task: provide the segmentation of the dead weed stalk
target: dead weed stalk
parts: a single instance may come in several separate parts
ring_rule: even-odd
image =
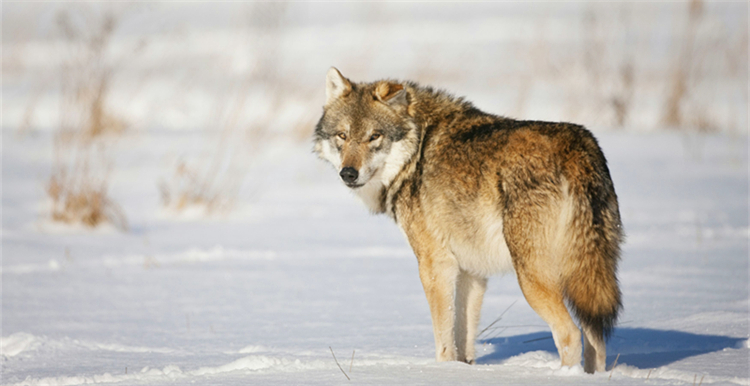
[[[257,67],[246,74],[236,88],[217,98],[213,116],[207,126],[219,134],[217,144],[206,152],[206,156],[188,161],[181,159],[177,162],[170,177],[158,182],[163,207],[178,214],[191,207],[202,209],[205,215],[226,212],[234,205],[252,160],[259,153],[262,144],[270,137],[270,128],[283,106],[283,93],[280,89],[281,78],[277,72],[278,64],[279,29],[283,19],[286,5],[273,3],[255,3],[250,6],[248,23],[253,34],[238,36],[239,46],[251,46],[259,53]],[[267,105],[264,115],[249,117],[247,112],[252,105],[248,100],[252,90],[263,89]]]
[[[90,140],[106,134],[119,134],[124,132],[128,125],[126,121],[111,110],[108,104],[110,89],[119,61],[108,57],[108,51],[115,31],[121,19],[114,13],[109,12],[82,27],[73,23],[69,12],[63,10],[58,13],[56,22],[65,46],[63,51],[67,54],[62,62],[61,73],[61,131],[69,136],[73,133],[77,134],[79,139]]]
[[[60,79],[60,122],[58,130],[54,137],[54,156],[52,170],[46,190],[51,202],[51,220],[71,224],[80,224],[92,228],[104,223],[110,223],[122,230],[128,230],[127,220],[121,208],[108,196],[108,182],[111,168],[109,142],[101,138],[106,134],[116,134],[125,131],[126,122],[108,109],[107,101],[115,66],[108,63],[107,52],[119,21],[116,13],[108,12],[92,17],[78,17],[75,22],[66,8],[57,14],[57,28],[63,40]],[[78,16],[91,16],[91,9],[83,8]]]
[[[92,149],[85,147],[71,155],[69,145],[57,140],[58,156],[47,186],[47,193],[51,201],[51,216],[52,220],[69,224],[80,224],[93,228],[103,223],[110,223],[123,231],[128,229],[127,220],[121,208],[108,195],[108,171],[99,172],[100,176],[96,177],[96,173],[92,168],[92,163],[100,166],[104,164],[102,159],[103,155],[99,155],[99,162],[91,162],[97,156],[92,156]],[[68,158],[59,153],[67,153]]]

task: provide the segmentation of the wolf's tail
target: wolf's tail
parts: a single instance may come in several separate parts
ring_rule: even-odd
[[[604,157],[594,139],[593,145],[588,150],[590,166],[586,177],[571,181],[569,189],[573,215],[568,229],[570,245],[567,268],[564,274],[563,290],[566,299],[581,324],[597,337],[607,340],[612,332],[622,306],[621,295],[616,274],[620,253],[620,244],[624,237],[620,217],[617,199]]]

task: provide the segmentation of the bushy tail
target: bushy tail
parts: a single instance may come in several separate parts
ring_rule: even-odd
[[[575,215],[569,230],[572,242],[568,264],[569,270],[565,272],[563,286],[564,294],[571,308],[583,327],[587,327],[596,337],[608,339],[612,332],[622,306],[621,295],[616,274],[623,234],[616,195],[605,162],[599,162],[600,170],[595,170],[592,178],[587,178],[588,183],[570,187]]]

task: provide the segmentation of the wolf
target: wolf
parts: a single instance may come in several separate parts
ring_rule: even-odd
[[[392,217],[406,236],[418,260],[419,274],[430,309],[438,361],[463,361],[472,365],[476,359],[474,346],[483,298],[489,276],[514,272],[527,302],[549,326],[563,366],[580,365],[583,350],[585,372],[605,371],[606,340],[612,332],[622,306],[621,294],[616,273],[623,234],[617,198],[605,158],[594,136],[585,128],[576,124],[516,120],[483,112],[464,99],[409,81],[381,80],[369,83],[355,83],[346,78],[335,68],[329,69],[326,79],[326,99],[322,115],[314,130],[314,153],[334,166],[345,185],[353,191],[371,211]],[[566,304],[582,326],[577,327]]]

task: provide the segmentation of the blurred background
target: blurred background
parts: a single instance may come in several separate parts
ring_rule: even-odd
[[[107,182],[120,166],[112,154],[115,147],[148,154],[187,135],[197,139],[166,152],[153,167],[161,168],[150,185],[158,189],[162,208],[181,213],[197,207],[196,216],[220,212],[233,206],[238,193],[247,187],[244,180],[249,166],[266,152],[285,152],[289,143],[307,144],[323,104],[325,71],[333,65],[354,81],[370,81],[380,78],[407,79],[445,89],[470,100],[487,112],[523,119],[570,121],[583,124],[595,131],[653,132],[678,131],[685,134],[687,146],[696,147],[701,135],[716,134],[743,137],[748,132],[748,6],[746,2],[689,2],[431,3],[25,3],[5,3],[2,8],[2,120],[5,149],[17,140],[42,135],[50,135],[50,145],[38,150],[48,152],[53,168],[43,188],[51,201],[50,218],[63,222],[93,225],[108,221],[126,230],[128,220],[121,207],[107,195]],[[154,136],[175,133],[164,142]]]

